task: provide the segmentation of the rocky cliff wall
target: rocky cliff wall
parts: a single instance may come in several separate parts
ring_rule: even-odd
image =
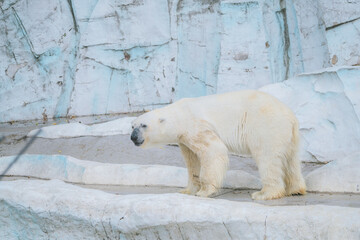
[[[259,1],[231,0],[214,1],[198,0],[91,0],[87,1],[1,0],[0,7],[0,122],[57,117],[132,112],[152,109],[184,97],[191,97],[249,88],[257,88],[293,77],[299,74],[332,66],[360,65],[360,0],[263,0]]]

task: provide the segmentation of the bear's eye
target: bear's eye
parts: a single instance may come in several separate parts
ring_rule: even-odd
[[[141,124],[142,129],[143,128],[147,128],[147,125],[145,124]]]

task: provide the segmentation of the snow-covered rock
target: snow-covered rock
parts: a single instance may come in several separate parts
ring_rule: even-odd
[[[302,139],[302,145],[301,160],[306,161],[315,161],[327,162],[335,160],[340,160],[351,154],[360,150],[360,67],[344,68],[337,68],[335,67],[326,69],[322,71],[305,74],[299,76],[283,82],[266,86],[260,89],[275,96],[292,108],[299,120]]]
[[[130,186],[160,186],[183,187],[187,186],[187,171],[185,168],[162,165],[148,165],[126,164],[109,164],[83,160],[79,160],[70,156],[56,155],[21,155],[14,165],[9,170],[6,174],[13,176],[26,176],[45,179],[56,179],[74,183],[91,184],[125,185]],[[230,170],[227,174],[224,184],[225,188],[259,189],[261,186],[259,178],[251,174],[241,170]],[[16,156],[0,157],[0,172],[3,172],[14,160]]]
[[[91,125],[88,125],[80,123],[71,123],[56,125],[49,126],[38,129],[32,130],[27,136],[29,137],[34,136],[53,139],[54,138],[65,138],[87,136],[106,136],[122,134],[130,134],[132,129],[131,128],[131,124],[135,117],[125,117],[109,121],[104,123],[100,123]],[[41,130],[39,134],[37,134],[39,130]]]
[[[179,194],[135,195],[115,195],[96,190],[85,189],[67,184],[57,180],[49,181],[34,180],[30,181],[19,180],[8,182],[0,181],[0,239],[137,239],[283,239],[358,239],[360,232],[360,208],[354,208],[319,205],[295,206],[265,206],[254,203],[234,202],[226,200],[207,199]]]
[[[360,152],[358,152],[349,156],[344,159],[333,161],[309,173],[306,177],[307,187],[309,191],[324,192],[356,193],[360,193]]]

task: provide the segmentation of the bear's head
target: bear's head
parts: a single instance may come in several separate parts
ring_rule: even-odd
[[[146,113],[140,116],[133,121],[132,126],[131,140],[133,141],[135,145],[144,148],[154,147],[177,142],[177,136],[176,127],[174,123],[174,119],[165,111],[162,109],[157,109]]]

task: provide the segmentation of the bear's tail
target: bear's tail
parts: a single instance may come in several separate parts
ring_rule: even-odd
[[[296,118],[293,124],[292,131],[291,148],[290,150],[292,151],[291,155],[293,156],[297,156],[298,155],[299,147],[299,142],[300,144],[299,137],[299,124]]]

